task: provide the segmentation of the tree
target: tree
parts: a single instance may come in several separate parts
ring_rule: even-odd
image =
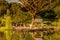
[[[0,18],[2,15],[3,17],[5,13],[6,15],[6,11],[8,8],[8,2],[5,0],[0,0]]]
[[[28,18],[30,15],[26,13],[28,12],[24,12],[20,10],[21,8],[20,9],[21,5],[18,3],[13,2],[9,4],[10,6],[10,13],[12,20],[13,24],[16,25],[23,23],[24,23],[28,22],[26,21],[30,19]]]
[[[0,17],[1,23],[0,24],[1,26],[5,26],[4,19],[4,14],[5,16],[8,8],[8,2],[5,0],[0,0]]]
[[[27,11],[32,17],[32,23],[30,24],[34,25],[34,21],[37,13],[43,11],[51,9],[54,9],[56,7],[59,0],[20,0],[22,3],[23,8],[24,10],[21,11],[24,11],[25,13],[24,9],[25,10],[27,10]]]

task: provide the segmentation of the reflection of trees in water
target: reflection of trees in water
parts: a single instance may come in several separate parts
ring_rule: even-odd
[[[11,40],[35,40],[33,39],[31,34],[27,32],[15,32],[13,35],[12,33]]]
[[[0,40],[6,40],[4,32],[0,32]]]

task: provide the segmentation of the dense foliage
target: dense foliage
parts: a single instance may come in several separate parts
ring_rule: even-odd
[[[60,13],[59,10],[59,6],[60,8],[59,4],[59,0],[54,0],[56,1],[52,0],[43,0],[45,1],[41,0],[36,0],[38,1],[34,0],[27,0],[23,1],[25,0],[20,0],[22,4],[14,2],[8,3],[7,1],[3,0],[1,0],[0,3],[0,19],[3,19],[4,17],[4,15],[8,14],[10,17],[11,15],[12,23],[15,24],[28,23],[32,23],[33,26],[35,18],[38,18],[39,15],[39,20],[41,18],[45,20],[47,19],[48,22],[48,20],[53,21],[59,18]],[[8,8],[9,12],[7,14],[7,10]],[[31,20],[32,20],[32,21],[31,22]]]
[[[25,32],[20,35],[21,34],[16,32],[13,36],[13,32],[12,34],[9,33],[11,33],[9,29],[12,28],[12,24],[13,25],[17,26],[15,25],[19,26],[21,24],[27,24],[25,25],[30,24],[34,25],[35,19],[36,17],[36,19],[40,18],[38,19],[42,18],[43,20],[43,22],[42,23],[47,20],[48,21],[53,21],[49,23],[56,22],[57,22],[59,26],[60,24],[60,0],[18,0],[22,2],[20,3],[13,2],[9,3],[5,0],[0,0],[0,28],[2,26],[6,26],[8,30],[3,30],[4,34],[5,32],[7,37],[6,38],[10,40],[9,38],[12,37],[11,40],[30,40],[34,40],[34,39],[31,34],[30,34],[27,32]],[[56,32],[51,33],[53,32],[49,29],[45,31],[42,31],[43,35],[42,39],[43,38],[45,40],[60,40],[60,34],[58,30],[57,32],[55,28],[55,30]],[[42,35],[38,32],[37,31],[36,37],[39,37],[37,36]],[[1,34],[5,36],[4,37],[6,36],[2,33],[1,32],[0,36]],[[3,40],[5,39],[2,37],[4,39],[1,39],[1,36],[0,39]],[[22,4],[21,5],[21,3],[22,3]],[[56,23],[54,23],[54,24],[55,24]],[[40,24],[39,25],[40,27]],[[44,25],[44,27],[45,27],[45,26]],[[11,31],[12,31],[12,30],[11,29]],[[58,35],[58,36],[57,37],[57,35]],[[55,37],[54,38],[54,36],[55,36]],[[19,38],[20,38],[21,39],[19,39]]]

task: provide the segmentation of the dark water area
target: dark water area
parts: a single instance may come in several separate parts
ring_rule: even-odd
[[[0,31],[0,40],[1,40],[43,40],[38,38],[38,39],[37,38],[33,38],[31,34],[28,32],[22,32],[9,30],[5,30],[7,31]]]
[[[31,32],[24,30],[25,31],[14,30],[9,29],[5,30],[2,30],[4,31],[0,30],[0,40],[60,40],[60,30],[58,31],[49,30],[41,31]]]

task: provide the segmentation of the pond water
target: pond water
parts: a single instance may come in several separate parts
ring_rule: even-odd
[[[0,31],[0,40],[43,40],[40,38],[32,38],[32,35],[30,33],[26,32],[22,32],[9,30],[5,30],[7,31]]]

